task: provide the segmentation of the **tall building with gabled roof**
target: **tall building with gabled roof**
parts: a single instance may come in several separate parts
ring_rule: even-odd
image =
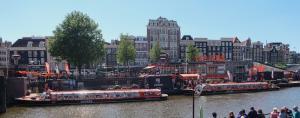
[[[163,53],[165,53],[167,54],[169,59],[171,62],[175,62],[179,61],[179,46],[181,35],[180,27],[179,26],[176,21],[172,20],[168,20],[167,18],[160,17],[154,20],[152,19],[150,19],[148,24],[147,27],[147,39],[149,43],[149,51],[157,41],[159,43],[161,48],[162,48]]]

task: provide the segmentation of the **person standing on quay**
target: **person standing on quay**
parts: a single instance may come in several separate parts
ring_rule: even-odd
[[[257,118],[257,111],[253,108],[255,107],[251,107],[249,113],[248,114],[248,118]]]
[[[263,113],[261,109],[258,109],[258,111],[257,118],[265,118],[265,114]]]
[[[278,118],[279,116],[279,114],[276,107],[274,108],[273,109],[273,110],[270,115],[270,118]]]
[[[298,111],[298,107],[296,106],[293,108],[294,112],[293,117],[296,118],[300,118],[300,112]]]

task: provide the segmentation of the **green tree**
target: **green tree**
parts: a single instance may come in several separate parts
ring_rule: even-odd
[[[196,61],[196,57],[199,56],[200,51],[198,51],[200,50],[192,45],[188,45],[186,54],[187,56],[187,58],[188,62],[192,62]]]
[[[130,61],[134,61],[135,60],[136,52],[133,42],[131,41],[129,36],[127,35],[125,35],[121,34],[120,39],[120,43],[118,47],[117,54],[117,59],[118,63],[120,63],[124,65],[127,65],[128,66]]]
[[[159,42],[155,42],[157,43],[150,49],[150,58],[151,62],[157,62],[159,60],[161,52],[161,48],[160,47]]]
[[[78,11],[73,11],[65,17],[64,21],[56,27],[57,28],[53,31],[54,35],[53,39],[50,40],[49,45],[49,51],[52,56],[58,57],[64,60],[66,60],[71,64],[79,68],[79,73],[83,65],[87,65],[101,61],[101,58],[104,54],[104,41],[102,37],[101,31],[98,27],[98,24],[88,16],[88,15]]]

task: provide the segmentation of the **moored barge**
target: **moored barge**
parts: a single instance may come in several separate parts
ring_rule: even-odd
[[[33,106],[54,105],[63,105],[84,104],[90,104],[105,103],[126,102],[150,101],[158,101],[167,100],[168,95],[166,94],[162,94],[160,90],[158,89],[121,89],[119,90],[89,90],[67,91],[62,91],[48,92],[50,93],[40,95],[34,94],[27,96],[22,97],[20,98],[16,98],[16,102],[20,105]]]
[[[212,84],[203,84],[202,87],[202,91],[201,95],[207,95],[224,94],[242,93],[255,92],[268,91],[279,90],[279,87],[278,87],[274,85],[270,85],[269,83],[265,82],[246,82],[244,83],[230,83]],[[196,90],[197,92],[197,88],[196,86]]]

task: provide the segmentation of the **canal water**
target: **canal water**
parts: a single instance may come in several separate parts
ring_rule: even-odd
[[[144,102],[122,103],[104,104],[82,105],[63,106],[41,107],[13,107],[9,108],[7,113],[0,115],[0,118],[192,118],[192,96],[170,96],[169,100],[165,101],[153,102]],[[209,118],[212,112],[217,112],[219,117],[222,118],[226,117],[229,111],[233,111],[237,115],[238,111],[245,108],[247,113],[250,107],[260,108],[266,113],[271,112],[272,108],[275,107],[280,108],[284,106],[291,108],[295,105],[300,106],[300,88],[287,88],[279,91],[260,92],[254,93],[231,94],[227,95],[201,96],[202,97],[197,96],[195,99],[195,114],[196,118],[199,118],[199,114],[200,104],[203,108],[205,118]]]

